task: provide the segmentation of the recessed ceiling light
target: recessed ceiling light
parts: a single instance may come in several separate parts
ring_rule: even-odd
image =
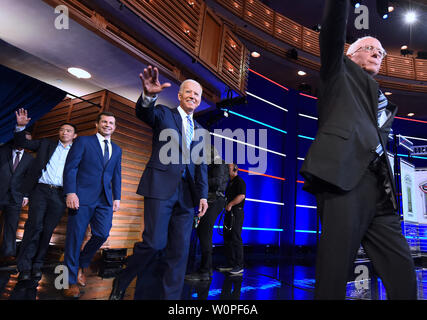
[[[260,57],[260,53],[259,53],[255,51],[254,50],[251,54],[252,57],[256,58]]]
[[[303,76],[307,75],[305,74],[307,73],[301,70],[299,72],[298,70],[298,75]]]
[[[389,91],[383,93],[386,95],[392,95],[392,92],[387,92]]]
[[[407,116],[411,117],[415,115],[415,114],[411,112],[412,113],[408,113]]]
[[[84,70],[80,68],[79,68],[71,67],[73,68],[68,68],[68,72],[75,76],[75,77],[80,78],[87,79],[91,78],[91,74]]]

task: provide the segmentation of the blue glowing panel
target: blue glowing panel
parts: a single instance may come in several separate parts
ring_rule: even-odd
[[[237,162],[241,170],[239,174],[246,182],[246,197],[250,199],[245,201],[244,213],[245,215],[242,236],[244,244],[279,244],[279,235],[284,226],[280,225],[281,217],[284,213],[283,196],[285,191],[284,168],[286,161],[286,141],[287,131],[285,125],[287,118],[287,91],[280,87],[253,73],[250,73],[248,82],[247,97],[248,104],[229,108],[228,117],[218,123],[216,127],[212,128],[212,132],[219,132],[224,136],[227,129],[236,135],[229,137],[235,141],[216,136],[217,142],[222,139],[222,147],[221,154],[227,162]],[[223,243],[223,237],[214,231],[213,244]],[[227,154],[225,150],[232,150],[232,154]],[[219,227],[214,229],[223,232]],[[254,171],[263,175],[253,174]]]

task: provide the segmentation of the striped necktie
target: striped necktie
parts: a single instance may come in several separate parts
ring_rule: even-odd
[[[388,104],[388,101],[384,94],[383,94],[380,89],[378,92],[378,109],[377,113],[378,119],[378,124],[380,128],[382,124],[381,118],[383,115],[384,114],[385,116],[385,111]]]
[[[382,126],[387,119],[386,110],[387,104],[388,106],[388,101],[384,94],[379,89],[378,92],[378,107],[377,116],[378,122],[377,120],[378,127],[382,127]],[[382,145],[379,143],[376,149],[376,153],[381,156],[384,152]]]
[[[192,141],[194,128],[193,127],[193,123],[190,115],[188,115],[186,116],[187,120],[186,137],[187,148],[190,149],[190,146]]]
[[[20,154],[22,154],[18,151],[17,150],[13,164],[13,171],[14,173],[20,161]]]

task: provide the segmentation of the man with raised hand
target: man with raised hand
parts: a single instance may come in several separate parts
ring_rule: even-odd
[[[321,234],[317,252],[315,294],[315,299],[345,299],[346,285],[349,275],[354,274],[354,261],[361,243],[373,264],[375,271],[383,281],[389,299],[417,299],[417,286],[413,262],[407,241],[402,234],[395,190],[394,179],[386,151],[386,145],[394,116],[398,108],[386,99],[374,77],[379,72],[382,61],[386,54],[379,40],[372,37],[364,37],[352,44],[344,56],[349,0],[326,0],[324,15],[320,36],[321,65],[319,98],[318,102],[319,128],[315,139],[306,156],[300,172],[305,179],[304,189],[314,194],[317,201],[317,211],[321,220]]]
[[[199,207],[197,216],[202,217],[208,208],[207,200],[208,192],[207,166],[205,162],[197,163],[189,155],[196,144],[193,140],[195,131],[202,128],[193,118],[193,113],[201,103],[202,93],[202,86],[194,80],[186,80],[181,84],[178,94],[179,106],[172,109],[163,105],[155,105],[157,95],[171,85],[167,83],[161,84],[158,78],[158,69],[148,66],[140,76],[143,88],[143,93],[136,105],[136,116],[153,128],[152,154],[141,179],[137,193],[144,196],[144,222],[143,241],[135,244],[133,255],[128,258],[128,265],[114,281],[110,300],[122,299],[127,287],[134,277],[138,275],[134,299],[180,299],[183,285],[189,249],[192,226],[195,211],[195,207]],[[172,139],[177,145],[172,149],[172,163],[161,157],[166,155],[162,150],[166,148],[169,141],[160,138],[165,132],[174,133]],[[187,156],[187,161],[181,161]]]

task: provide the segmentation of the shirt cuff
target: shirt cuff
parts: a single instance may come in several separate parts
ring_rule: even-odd
[[[147,107],[153,102],[157,100],[158,96],[157,93],[154,97],[146,96],[144,92],[142,94],[142,105],[143,107]]]
[[[15,131],[15,132],[19,132],[23,131],[26,127],[27,126],[16,126]]]

